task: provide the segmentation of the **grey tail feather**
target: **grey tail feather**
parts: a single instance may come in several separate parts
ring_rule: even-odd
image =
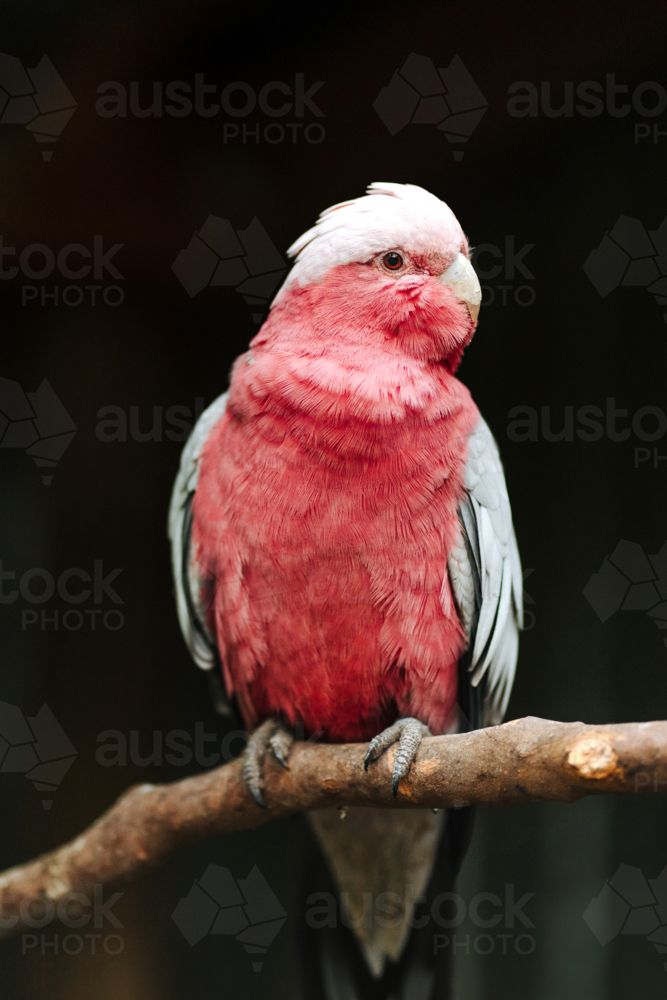
[[[453,888],[472,830],[472,811],[468,809],[448,810],[447,822],[439,848],[433,875],[422,901],[415,909],[416,923],[425,922],[423,927],[415,927],[398,962],[388,961],[382,976],[375,979],[369,971],[353,933],[341,920],[340,898],[319,849],[313,844],[313,858],[306,879],[303,904],[305,913],[316,911],[324,900],[336,900],[336,905],[331,910],[330,926],[308,926],[309,920],[304,920],[301,944],[302,1000],[451,1000],[453,965],[450,947],[443,946],[442,928],[429,917],[436,896]]]
[[[414,927],[398,963],[388,962],[379,980],[370,974],[352,930],[342,923],[340,897],[317,843],[312,844],[312,860],[306,871],[303,904],[304,915],[322,902],[321,892],[327,893],[326,899],[337,901],[332,910],[334,926],[308,926],[308,920],[304,921],[301,940],[302,1000],[453,1000],[453,960],[450,947],[443,946],[442,929],[429,915],[424,927]],[[420,923],[419,918],[430,914],[435,896],[452,890],[472,836],[475,808],[447,809],[446,822],[432,876],[423,901],[415,909],[416,924]],[[469,651],[463,655],[459,664],[459,731],[469,731],[482,727],[485,690],[485,677],[475,689],[470,684]]]

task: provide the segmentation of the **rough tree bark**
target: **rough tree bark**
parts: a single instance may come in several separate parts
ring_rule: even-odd
[[[51,908],[62,900],[76,902],[75,894],[89,894],[94,887],[132,878],[157,865],[179,846],[224,832],[253,828],[290,814],[329,806],[452,807],[471,805],[501,805],[544,800],[572,802],[586,795],[606,793],[657,793],[667,791],[667,721],[598,726],[556,722],[529,717],[471,733],[424,739],[408,778],[401,782],[397,800],[391,796],[391,771],[395,747],[364,771],[365,744],[343,745],[296,743],[293,747],[288,771],[267,759],[264,770],[267,811],[257,807],[244,786],[241,759],[206,773],[167,785],[141,785],[129,789],[105,814],[73,841],[29,863],[10,869],[0,876],[0,937],[22,930],[25,913],[34,919],[40,907]]]

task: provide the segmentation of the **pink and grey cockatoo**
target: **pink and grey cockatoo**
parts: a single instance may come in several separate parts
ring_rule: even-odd
[[[288,251],[296,260],[261,329],[233,366],[229,390],[202,415],[185,447],[171,505],[170,525],[180,624],[196,664],[224,679],[224,690],[252,734],[246,751],[245,774],[255,801],[262,806],[262,763],[268,753],[286,764],[294,727],[336,742],[369,741],[367,767],[394,743],[393,790],[408,773],[422,737],[501,721],[514,677],[521,613],[521,572],[502,467],[494,439],[465,386],[454,375],[476,326],[481,296],[465,235],[448,205],[416,185],[374,183],[365,196],[330,207]],[[463,837],[460,811],[352,809],[342,823],[336,810],[312,813],[310,820],[357,935],[340,926],[315,941],[321,972],[312,996],[366,1000],[372,996],[416,999],[449,995],[433,954],[434,926],[411,934],[409,918],[418,903],[451,886]],[[366,898],[394,891],[401,917],[396,921],[362,920]]]

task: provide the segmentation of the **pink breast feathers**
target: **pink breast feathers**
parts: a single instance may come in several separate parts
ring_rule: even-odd
[[[313,288],[291,290],[274,310],[249,352],[235,363],[226,414],[213,429],[203,453],[200,480],[194,502],[194,537],[198,561],[216,579],[214,618],[227,690],[235,695],[247,727],[274,715],[333,741],[366,741],[400,716],[418,716],[435,732],[443,732],[456,704],[457,665],[465,641],[447,575],[447,557],[458,531],[457,509],[462,495],[468,436],[480,416],[467,390],[423,342],[423,330],[412,331],[409,352],[380,318],[364,326],[357,312],[348,329],[338,316],[334,348],[324,346],[318,331],[324,321],[316,299],[335,300],[325,279]],[[344,276],[352,283],[365,280],[363,271]]]

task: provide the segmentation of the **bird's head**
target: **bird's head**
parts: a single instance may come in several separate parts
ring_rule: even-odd
[[[313,227],[301,236],[288,252],[296,261],[273,305],[286,307],[305,293],[316,330],[325,338],[341,332],[350,347],[363,347],[364,342],[400,351],[424,362],[442,362],[453,371],[476,326],[481,298],[480,284],[470,262],[468,242],[454,214],[444,202],[418,186],[388,183],[373,183],[365,196],[327,208]]]

